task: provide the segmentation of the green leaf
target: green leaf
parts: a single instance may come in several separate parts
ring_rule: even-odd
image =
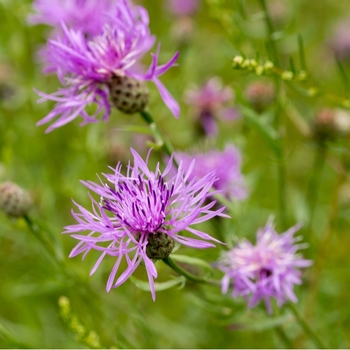
[[[171,259],[175,261],[192,265],[200,266],[210,270],[212,269],[211,265],[205,261],[199,258],[191,257],[184,255],[171,254]]]
[[[281,316],[270,318],[272,317],[260,319],[261,320],[257,321],[247,320],[242,323],[240,321],[238,325],[240,330],[246,330],[263,331],[277,327],[293,320],[293,318],[290,314],[286,314]]]
[[[243,114],[245,119],[249,125],[261,134],[265,139],[268,144],[276,153],[280,153],[280,139],[279,135],[276,130],[272,128],[269,124],[265,123],[262,119],[256,112],[249,108],[241,106],[241,110]]]
[[[186,278],[184,276],[180,276],[172,280],[165,282],[163,282],[155,283],[155,290],[157,291],[161,291],[169,289],[179,284],[181,289],[184,286],[186,282]],[[142,281],[138,279],[133,276],[130,276],[130,280],[135,284],[135,286],[144,291],[150,291],[150,287],[148,282]]]

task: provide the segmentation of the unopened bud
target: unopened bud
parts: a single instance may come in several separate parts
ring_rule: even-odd
[[[332,140],[336,138],[337,134],[337,130],[335,121],[336,117],[336,113],[335,110],[327,108],[323,108],[316,113],[312,128],[314,138],[320,142]]]
[[[268,106],[274,102],[275,98],[275,91],[274,86],[270,83],[261,81],[257,81],[252,83],[246,88],[245,92],[245,96],[247,100],[253,107],[258,113],[260,113],[265,110]]]
[[[6,215],[16,218],[27,214],[31,206],[31,199],[27,191],[21,188],[17,185],[11,182],[5,182],[0,185],[0,207]]]
[[[148,89],[145,83],[129,76],[121,76],[113,75],[111,79],[108,84],[109,88],[110,97],[111,101],[116,108],[121,111],[127,114],[131,114],[142,111],[148,103],[148,98],[149,94]]]
[[[149,233],[148,239],[148,243],[146,247],[146,255],[151,259],[159,260],[168,257],[171,253],[175,246],[175,242],[173,238],[168,235],[164,233],[158,232],[154,233],[156,234]]]

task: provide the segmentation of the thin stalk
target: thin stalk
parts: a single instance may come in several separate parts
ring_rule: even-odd
[[[160,143],[163,150],[168,156],[171,156],[174,152],[173,146],[172,146],[170,142],[162,133],[158,127],[155,121],[150,113],[144,110],[139,113],[149,126],[150,129],[156,141]],[[173,160],[174,164],[178,167],[178,162],[174,159]]]
[[[283,230],[287,228],[287,210],[286,206],[287,200],[286,177],[286,170],[284,156],[283,151],[282,140],[280,140],[280,148],[278,152],[276,153],[277,159],[277,163],[278,185],[278,203],[280,220],[281,226]]]
[[[274,328],[276,333],[283,343],[285,344],[286,348],[290,348],[293,349],[294,347],[291,340],[289,339],[284,330],[281,326],[277,326]]]
[[[221,281],[213,280],[196,276],[191,274],[183,269],[179,266],[168,256],[168,257],[163,259],[163,262],[174,270],[174,271],[183,276],[187,279],[193,282],[200,283],[204,283],[219,286],[221,285]]]
[[[325,146],[320,146],[318,147],[310,178],[308,188],[307,194],[307,198],[309,205],[309,223],[308,227],[310,233],[312,230],[312,225],[319,192],[322,175],[322,171],[324,167],[325,161],[326,150]]]
[[[301,327],[310,340],[312,340],[316,346],[316,348],[322,349],[326,349],[326,347],[316,334],[304,320],[299,314],[296,308],[293,303],[289,303],[285,306],[287,307],[291,310],[298,322]]]
[[[273,40],[274,28],[273,23],[270,16],[265,0],[259,0],[261,6],[264,12],[264,16],[267,29],[268,33],[268,37],[271,49],[271,53],[275,64],[278,65],[279,61],[278,57],[278,53],[275,41]]]
[[[311,283],[309,290],[308,297],[305,310],[303,315],[311,315],[313,311],[317,299],[317,295],[319,291],[319,284],[321,280],[321,277],[324,266],[327,262],[327,256],[329,252],[331,246],[331,242],[335,231],[334,225],[337,217],[339,206],[339,202],[340,188],[344,181],[348,181],[347,174],[345,169],[338,174],[338,178],[335,183],[332,196],[329,204],[329,208],[327,216],[327,223],[323,233],[320,238],[314,254],[314,261],[313,274],[311,277]]]

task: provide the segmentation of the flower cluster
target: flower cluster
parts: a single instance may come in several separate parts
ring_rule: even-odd
[[[86,34],[91,36],[99,34],[102,27],[109,20],[106,14],[113,10],[113,0],[102,0],[98,1],[94,0],[36,0],[33,5],[36,13],[29,17],[29,21],[34,24],[42,23],[47,24],[53,27],[58,27],[62,22],[73,29],[81,30]]]
[[[86,36],[83,30],[70,28],[62,22],[62,34],[55,39],[49,40],[45,56],[47,66],[44,72],[56,72],[64,87],[51,94],[36,91],[42,97],[39,102],[50,100],[57,102],[54,109],[43,119],[37,123],[41,125],[50,122],[57,118],[47,130],[47,132],[66,124],[79,116],[83,118],[82,125],[97,122],[101,119],[107,122],[111,109],[110,98],[121,110],[132,113],[137,108],[143,109],[147,99],[147,93],[142,85],[143,81],[151,80],[155,83],[164,101],[174,115],[179,117],[179,106],[159,79],[159,76],[166,72],[176,61],[178,54],[177,52],[168,63],[158,66],[159,46],[155,54],[152,54],[152,62],[147,72],[141,72],[139,60],[151,49],[155,42],[155,37],[150,34],[148,13],[143,7],[131,5],[128,0],[117,0],[113,10],[108,16],[109,20],[100,30],[100,34],[92,37]],[[97,105],[96,109],[92,109],[91,104]]]
[[[255,246],[245,239],[235,248],[228,251],[223,254],[220,261],[216,264],[219,269],[223,271],[225,275],[222,280],[222,292],[226,293],[232,283],[233,288],[232,295],[234,298],[242,296],[248,301],[248,306],[251,308],[255,306],[262,300],[264,300],[268,311],[272,311],[270,298],[275,298],[279,306],[283,305],[288,299],[296,303],[297,299],[293,291],[294,284],[301,284],[301,271],[297,268],[304,268],[310,266],[313,262],[304,259],[296,253],[298,249],[302,248],[303,244],[295,244],[299,240],[293,236],[300,227],[299,223],[280,235],[276,232],[271,222],[268,222],[265,228],[259,230],[257,234],[257,242]]]
[[[187,91],[185,97],[185,101],[196,108],[196,112],[197,118],[207,136],[216,136],[218,132],[216,119],[229,120],[234,120],[239,118],[239,112],[234,108],[226,108],[224,105],[233,100],[234,96],[232,89],[229,87],[222,87],[221,80],[217,77],[213,77],[204,84],[202,88],[190,90]]]
[[[229,199],[236,199],[240,200],[245,199],[247,195],[247,191],[243,177],[241,173],[241,156],[239,150],[232,145],[227,145],[224,151],[213,150],[203,153],[198,153],[190,155],[185,153],[177,153],[176,158],[182,161],[185,168],[189,166],[194,159],[196,159],[195,165],[190,177],[190,179],[197,177],[197,178],[201,178],[214,170],[216,173],[217,179],[213,185],[213,188],[217,190]]]
[[[158,164],[154,173],[148,169],[148,156],[145,163],[135,150],[131,150],[134,158],[134,163],[133,167],[129,165],[126,177],[122,175],[120,163],[115,169],[115,173],[105,175],[108,184],[97,184],[90,181],[82,183],[101,197],[101,203],[96,202],[91,196],[93,208],[92,213],[76,203],[79,212],[71,212],[78,223],[67,227],[65,232],[80,241],[71,253],[70,258],[84,252],[84,256],[93,249],[102,252],[90,274],[94,273],[106,254],[117,258],[107,282],[107,291],[120,285],[128,279],[141,262],[145,264],[153,300],[155,300],[154,280],[157,276],[157,271],[152,259],[164,259],[171,253],[175,242],[194,248],[207,248],[215,246],[209,241],[220,242],[207,234],[190,226],[209,220],[215,216],[226,216],[223,212],[225,208],[212,210],[215,201],[207,202],[209,191],[216,179],[215,173],[211,173],[198,180],[189,180],[195,161],[186,169],[181,162],[175,175],[167,182],[165,178],[173,166],[173,157],[171,157],[165,170],[161,173]],[[127,261],[127,268],[115,281],[118,270],[123,258]],[[183,230],[193,234],[196,238],[180,235]],[[88,235],[81,235],[82,231],[89,231]]]

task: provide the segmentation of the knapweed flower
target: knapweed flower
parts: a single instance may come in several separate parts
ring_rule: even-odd
[[[59,27],[63,21],[69,28],[73,28],[77,30],[82,30],[84,34],[93,36],[100,33],[101,29],[108,19],[106,14],[113,10],[115,0],[36,0],[33,5],[36,12],[36,14],[29,16],[29,22],[36,24],[42,23],[47,24],[53,27]]]
[[[217,132],[218,132],[216,119],[229,120],[234,120],[240,117],[237,110],[233,108],[228,108],[224,107],[226,103],[232,101],[234,97],[232,89],[228,86],[223,89],[221,81],[218,77],[213,77],[205,83],[203,87],[199,89],[191,90],[187,91],[185,95],[185,101],[190,105],[195,106],[197,118],[207,136],[216,136]]]
[[[303,248],[303,244],[295,244],[300,240],[293,235],[302,226],[298,224],[281,234],[278,234],[275,230],[271,221],[269,221],[265,228],[259,230],[257,234],[257,242],[255,246],[245,239],[236,247],[224,253],[219,262],[215,265],[226,274],[222,280],[222,292],[226,293],[232,284],[233,289],[232,294],[234,298],[242,296],[246,299],[250,308],[254,307],[263,299],[270,314],[272,310],[270,298],[276,298],[279,307],[289,300],[297,303],[297,298],[293,291],[294,284],[301,284],[301,272],[298,268],[304,268],[310,266],[313,262],[304,259],[296,253],[298,249]]]
[[[196,178],[201,178],[215,170],[217,179],[213,184],[213,188],[217,190],[229,199],[235,199],[242,200],[246,198],[247,192],[245,182],[241,173],[241,156],[239,150],[232,145],[227,145],[224,151],[212,150],[207,152],[190,154],[182,153],[176,153],[176,159],[182,161],[185,168],[189,166],[194,158],[196,162],[193,170],[190,176],[190,179]]]
[[[329,45],[332,50],[336,56],[339,60],[350,60],[350,38],[348,34],[350,30],[350,21],[348,20],[341,20],[343,21],[339,21],[334,31],[332,36],[329,41]]]
[[[142,261],[145,264],[153,300],[155,300],[154,280],[157,276],[157,271],[152,259],[164,259],[170,254],[174,246],[175,241],[186,246],[202,249],[215,246],[210,241],[220,242],[208,234],[191,227],[191,226],[208,220],[216,216],[223,216],[224,207],[216,210],[210,210],[215,205],[215,201],[207,203],[209,191],[216,179],[215,173],[211,173],[198,180],[189,180],[194,163],[190,167],[185,169],[181,161],[177,172],[168,182],[164,179],[173,166],[173,156],[162,174],[158,165],[153,173],[148,168],[148,156],[145,163],[133,148],[134,166],[129,165],[126,177],[121,172],[121,164],[117,165],[114,174],[105,174],[108,183],[97,184],[90,181],[82,183],[102,198],[99,203],[92,198],[92,212],[75,203],[80,212],[71,212],[78,223],[67,227],[65,233],[69,233],[72,237],[80,241],[70,254],[70,258],[84,252],[83,258],[90,250],[98,250],[101,254],[90,274],[95,272],[103,259],[106,255],[117,257],[107,282],[107,291],[124,283],[139,265]],[[126,270],[116,277],[120,264],[124,257],[127,264]],[[190,237],[180,234],[186,230],[197,238]],[[87,236],[80,233],[84,231],[88,231]]]
[[[199,0],[167,0],[165,4],[168,11],[173,14],[177,16],[185,16],[192,15],[198,10],[199,6]]]
[[[155,41],[155,37],[150,34],[148,12],[140,6],[133,6],[126,0],[117,0],[115,6],[115,13],[110,15],[110,22],[104,25],[101,34],[88,39],[81,30],[70,29],[62,23],[62,36],[58,36],[56,40],[49,40],[46,53],[46,58],[48,65],[45,72],[56,72],[62,84],[63,88],[52,94],[37,92],[42,98],[39,102],[50,100],[57,102],[54,108],[43,120],[39,121],[38,126],[47,123],[57,118],[47,130],[47,132],[66,124],[80,115],[84,119],[81,125],[98,122],[100,116],[102,120],[107,121],[109,117],[111,108],[109,100],[118,108],[127,113],[132,113],[142,110],[147,102],[148,94],[144,81],[151,80],[156,84],[163,100],[175,116],[179,117],[179,106],[158,78],[165,72],[177,61],[178,53],[166,64],[158,66],[159,46],[156,53],[152,55],[153,60],[148,70],[144,73],[140,73],[140,60],[145,53],[149,51]],[[96,109],[91,109],[91,104],[97,105]]]

